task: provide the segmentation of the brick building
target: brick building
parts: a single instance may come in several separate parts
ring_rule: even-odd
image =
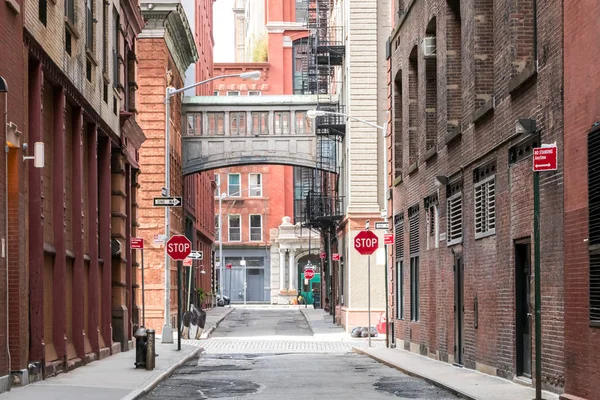
[[[597,22],[600,17],[600,4],[596,1],[564,2],[564,142],[565,147],[564,162],[565,166],[564,225],[565,249],[564,279],[565,285],[565,337],[564,341],[565,373],[565,392],[562,399],[596,398],[600,392],[600,378],[597,365],[600,354],[600,265],[598,259],[600,239],[598,235],[598,180],[600,176],[598,148],[600,141],[600,105],[598,101],[600,94],[600,44],[597,39],[600,35],[600,27]]]
[[[23,23],[23,0],[7,2],[1,6],[0,17],[0,52],[3,56],[0,66],[0,132],[1,143],[8,146],[8,152],[2,152],[0,163],[0,236],[2,250],[0,257],[0,321],[4,321],[0,330],[0,393],[10,388],[11,382],[10,371],[27,368],[28,332],[27,303],[19,300],[27,297],[27,274],[24,268],[26,253],[25,234],[26,194],[25,189],[28,164],[22,163],[22,145],[25,141],[26,121],[24,94],[26,74],[24,62]]]
[[[141,174],[138,181],[141,186],[139,202],[139,234],[147,244],[145,251],[145,279],[146,325],[161,334],[165,322],[172,328],[176,327],[177,293],[177,264],[168,259],[170,284],[168,297],[165,296],[165,252],[163,244],[154,242],[154,235],[165,234],[165,208],[153,207],[153,198],[161,196],[163,187],[167,186],[165,179],[165,95],[167,87],[183,88],[186,69],[198,59],[196,43],[181,2],[141,0],[141,8],[146,24],[139,37],[138,46],[140,93],[140,124],[148,137],[140,151]],[[186,197],[181,167],[181,143],[182,127],[181,104],[182,94],[171,97],[169,121],[171,125],[169,157],[170,165],[170,195]],[[170,207],[170,231],[167,235],[185,234],[184,207]],[[192,207],[188,206],[187,211],[194,210],[199,204],[195,203]],[[205,191],[207,186],[197,186],[197,190]],[[200,225],[206,225],[207,221],[199,221]]]
[[[431,0],[401,1],[394,1],[394,29],[390,38],[391,68],[389,98],[392,134],[388,142],[389,166],[388,183],[392,190],[390,225],[395,232],[395,244],[390,260],[392,332],[396,346],[483,372],[532,384],[535,368],[533,305],[533,207],[532,148],[544,143],[556,143],[559,150],[559,169],[541,175],[541,265],[543,346],[542,351],[542,385],[546,389],[562,393],[565,381],[563,306],[563,170],[561,153],[563,148],[562,67],[562,2],[555,0],[475,0],[471,2]]]
[[[190,279],[194,282],[192,292],[199,288],[205,293],[210,293],[214,291],[215,280],[213,256],[215,236],[214,213],[214,175],[208,172],[204,172],[184,177],[185,209],[185,233],[192,243],[193,249],[203,251],[203,260],[193,261],[193,266],[185,271],[185,283]],[[196,1],[183,3],[194,37],[198,53],[198,60],[188,67],[185,77],[185,87],[212,77],[213,63],[213,52],[214,42],[212,25],[213,13],[213,0],[194,0]],[[213,87],[212,82],[185,91],[186,96],[200,95],[205,96],[212,95]],[[215,299],[208,295],[204,297],[204,307],[209,307]],[[184,287],[187,294],[188,284]]]
[[[59,2],[27,2],[22,9],[25,27],[24,34],[27,82],[23,97],[27,104],[27,139],[30,156],[35,142],[44,142],[45,164],[43,169],[28,167],[28,189],[27,208],[28,234],[25,238],[28,258],[22,270],[28,270],[29,296],[14,297],[29,309],[29,337],[22,333],[27,349],[11,345],[11,354],[22,355],[13,359],[12,373],[21,384],[60,372],[131,347],[133,325],[138,323],[137,284],[133,270],[134,262],[128,255],[131,235],[135,233],[137,152],[145,138],[137,122],[135,39],[144,24],[135,1],[95,1],[77,2],[67,0]]]

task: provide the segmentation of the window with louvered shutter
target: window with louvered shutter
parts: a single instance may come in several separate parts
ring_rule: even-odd
[[[395,256],[396,260],[404,259],[404,218],[403,214],[398,214],[394,216],[394,222],[395,244]]]
[[[409,237],[409,241],[410,255],[417,254],[419,253],[419,206],[415,205],[409,209],[409,230],[410,228]]]
[[[588,238],[589,250],[589,299],[590,311],[589,313],[590,323],[595,326],[600,326],[600,123],[592,129],[588,136],[588,180],[589,234]]]
[[[415,205],[409,209],[408,213],[409,217],[409,240],[410,262],[410,295],[411,299],[410,306],[410,316],[412,321],[419,321],[419,305],[420,301],[419,296],[419,227],[419,206]]]
[[[474,213],[475,237],[476,239],[481,238],[495,234],[495,176],[492,176],[479,182],[474,185]]]
[[[447,203],[447,245],[449,246],[461,243],[462,241],[462,193],[458,193],[448,198]]]

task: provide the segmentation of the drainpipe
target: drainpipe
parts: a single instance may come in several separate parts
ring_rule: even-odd
[[[5,260],[6,280],[6,347],[8,362],[8,373],[9,377],[8,382],[9,391],[11,386],[11,381],[10,376],[12,368],[11,356],[9,346],[9,280],[8,245],[8,159],[9,147],[5,142],[5,219],[6,217],[5,226],[5,238],[3,242]],[[8,134],[8,87],[4,78],[0,76],[0,88],[4,93],[5,106],[3,123],[4,121],[5,141]]]

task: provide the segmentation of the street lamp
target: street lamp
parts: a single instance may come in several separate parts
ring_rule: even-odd
[[[175,89],[171,87],[166,87],[165,102],[165,188],[163,188],[163,197],[170,197],[170,101],[171,97],[190,89],[215,80],[233,77],[239,77],[244,80],[247,79],[258,80],[261,76],[261,71],[250,71],[237,74],[230,74],[212,77],[206,80],[198,82],[180,89]],[[164,325],[162,331],[162,343],[173,343],[173,330],[170,323],[170,264],[168,255],[165,251],[165,296]],[[165,206],[165,242],[170,237],[170,208]]]
[[[384,150],[383,165],[383,208],[380,215],[387,220],[388,216],[387,209],[387,192],[388,188],[387,183],[387,161],[385,153],[386,146],[385,139],[386,141],[388,122],[387,124],[387,119],[383,126],[378,125],[374,123],[342,113],[316,109],[307,110],[307,118],[314,119],[320,116],[333,115],[342,116],[381,130],[382,134]],[[385,280],[386,306],[385,305],[386,313],[386,344],[389,348],[389,325],[388,321],[389,317],[388,312],[388,303],[389,305],[388,296],[388,266],[387,245],[384,245]],[[369,331],[371,328],[369,325]]]

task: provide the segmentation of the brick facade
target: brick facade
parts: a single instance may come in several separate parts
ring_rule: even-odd
[[[596,1],[564,2],[564,60],[565,86],[564,91],[565,173],[564,182],[565,186],[564,205],[565,215],[564,226],[565,248],[565,339],[564,343],[565,361],[565,390],[564,399],[595,399],[600,391],[600,379],[597,366],[600,353],[600,326],[592,324],[590,314],[590,255],[591,247],[589,213],[588,173],[593,174],[588,168],[587,140],[593,125],[600,121],[600,106],[598,99],[600,92],[600,44],[596,39],[600,34],[600,27],[597,22],[600,15],[600,4]]]
[[[555,0],[538,0],[537,16],[533,15],[532,0],[475,0],[468,2],[428,0],[394,3],[399,10],[391,37],[390,113],[393,136],[387,144],[390,157],[388,181],[393,185],[393,209],[389,212],[391,229],[397,228],[395,249],[390,252],[391,316],[397,345],[437,359],[463,364],[467,367],[511,379],[521,373],[517,360],[517,319],[523,309],[516,310],[516,269],[517,245],[528,242],[533,249],[533,192],[531,147],[556,142],[562,153],[562,106],[559,94],[562,90],[561,3]],[[541,203],[542,329],[544,333],[542,361],[543,388],[562,393],[565,382],[563,307],[562,197],[563,193],[562,157],[559,157],[559,171],[541,174]],[[455,317],[455,296],[462,292],[464,312],[462,342],[457,344],[459,322]],[[539,136],[515,128],[519,119],[535,119]],[[436,37],[435,55],[425,54],[424,37]],[[403,280],[403,320],[398,313],[399,278]],[[457,289],[458,272],[464,272],[464,290]],[[432,64],[437,64],[437,76],[430,79]],[[531,359],[536,359],[531,334]],[[535,17],[537,21],[537,38],[532,23]],[[533,273],[529,275],[533,300]],[[534,326],[532,318],[529,327],[532,333]],[[402,264],[404,276],[398,276]],[[532,251],[528,261],[533,266]],[[533,360],[530,371],[535,376]]]
[[[0,330],[0,393],[10,387],[10,371],[23,369],[27,367],[28,335],[28,326],[27,303],[19,300],[28,296],[27,275],[24,268],[26,248],[26,187],[27,165],[22,162],[20,157],[23,153],[19,147],[26,141],[26,103],[23,96],[25,81],[25,57],[23,41],[23,1],[19,0],[1,5],[0,20],[0,35],[3,39],[0,43],[0,52],[4,55],[0,67],[0,76],[7,85],[8,93],[0,93],[0,133],[1,143],[9,146],[9,153],[3,152],[0,162],[0,233],[2,252],[0,256],[0,321],[4,321]],[[10,366],[8,356],[7,341],[10,348]]]

